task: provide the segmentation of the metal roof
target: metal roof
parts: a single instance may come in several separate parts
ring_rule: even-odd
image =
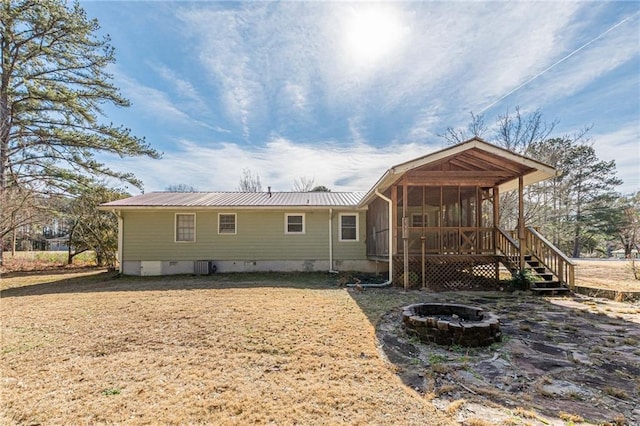
[[[460,144],[441,150],[395,166],[386,171],[368,192],[179,192],[154,192],[100,205],[103,210],[118,208],[154,208],[169,207],[199,208],[203,207],[234,208],[296,207],[301,208],[339,207],[364,208],[375,196],[376,190],[384,191],[402,176],[420,175],[425,179],[431,176],[434,182],[439,182],[444,178],[478,182],[483,175],[486,186],[498,185],[501,191],[509,191],[518,187],[518,177],[522,175],[525,186],[556,176],[556,170],[551,166],[486,142],[476,137]],[[448,168],[436,168],[442,162],[449,162]]]
[[[234,192],[153,192],[107,203],[101,205],[103,209],[120,208],[169,207],[305,207],[356,207],[364,196],[365,192]]]

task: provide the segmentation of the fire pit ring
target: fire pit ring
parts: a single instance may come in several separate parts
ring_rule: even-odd
[[[477,307],[458,304],[440,303],[421,303],[407,306],[403,308],[402,319],[407,334],[414,336],[426,343],[435,343],[448,346],[455,345],[467,347],[488,346],[493,343],[501,341],[499,318],[494,314]]]

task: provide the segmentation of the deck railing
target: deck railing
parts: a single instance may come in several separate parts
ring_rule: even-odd
[[[506,262],[505,266],[513,273],[518,270],[519,256],[520,251],[519,244],[510,234],[510,233],[498,227],[495,228],[496,246],[497,252],[501,253],[505,258]]]
[[[423,250],[428,255],[457,254],[484,254],[488,255],[494,253],[493,234],[493,229],[489,227],[408,227],[408,251],[410,255],[419,255]],[[403,246],[402,229],[398,227],[397,238],[397,254],[403,254]]]
[[[574,271],[575,263],[572,261],[543,236],[532,227],[526,227],[525,237],[526,246],[530,253],[534,256],[556,276],[560,282],[568,284],[570,289],[573,290],[575,283],[575,273]]]

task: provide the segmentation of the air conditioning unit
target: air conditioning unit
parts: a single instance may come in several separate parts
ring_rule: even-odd
[[[213,261],[207,260],[199,260],[194,262],[194,275],[209,275],[215,272],[217,268]]]

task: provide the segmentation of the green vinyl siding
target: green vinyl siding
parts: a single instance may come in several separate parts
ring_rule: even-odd
[[[329,251],[328,210],[318,210],[304,211],[305,223],[305,234],[285,234],[285,213],[301,213],[296,210],[224,210],[152,210],[144,211],[123,211],[123,260],[140,260],[144,261],[161,260],[193,260],[206,259],[229,260],[329,260]],[[333,234],[333,255],[335,260],[357,260],[366,259],[365,240],[365,212],[359,212],[359,241],[339,242],[339,221],[338,212],[334,211],[332,220]],[[195,242],[175,242],[175,218],[176,214],[196,213]],[[218,215],[220,213],[236,213],[236,234],[219,234],[218,229]]]

